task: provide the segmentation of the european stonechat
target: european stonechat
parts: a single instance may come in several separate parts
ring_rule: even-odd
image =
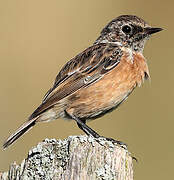
[[[145,43],[153,33],[156,33],[162,30],[161,28],[154,28],[150,26],[142,19],[136,16],[130,15],[123,15],[114,19],[102,30],[100,35],[93,45],[88,48],[76,56],[68,62],[65,65],[58,74],[52,87],[46,94],[41,104],[21,127],[7,139],[3,145],[4,148],[8,147],[22,135],[31,128],[38,122],[54,120],[60,118],[75,120],[80,129],[82,129],[87,135],[91,135],[96,138],[100,137],[100,135],[88,126],[86,124],[86,120],[95,119],[100,116],[117,108],[132,92],[136,86],[140,86],[143,81],[149,77],[149,72],[146,60],[143,55],[143,51]]]

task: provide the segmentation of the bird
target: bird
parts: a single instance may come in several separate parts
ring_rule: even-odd
[[[96,119],[116,109],[122,102],[126,100],[136,87],[140,87],[143,82],[150,77],[147,62],[143,55],[143,51],[146,41],[150,38],[152,34],[156,33],[162,30],[162,28],[153,27],[147,24],[143,19],[133,15],[121,15],[112,20],[104,27],[99,36],[92,45],[67,62],[60,71],[57,76],[53,85],[45,95],[41,104],[21,126],[4,142],[3,147],[4,149],[16,141],[21,136],[39,122],[46,122],[61,118],[73,120],[77,123],[78,127],[88,135],[90,135],[95,138],[102,137],[100,135],[86,124],[87,121]]]

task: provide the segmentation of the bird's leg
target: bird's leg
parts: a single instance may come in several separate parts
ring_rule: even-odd
[[[90,135],[88,131],[86,131],[85,127],[84,129],[82,125],[77,122],[78,127],[82,130],[88,135]],[[85,124],[86,124],[86,120],[81,121]]]
[[[86,122],[87,121],[83,121],[78,118],[74,116],[71,117],[76,121],[79,128],[84,131],[87,135],[91,135],[95,138],[99,138],[101,136],[91,128],[85,124]]]
[[[74,113],[71,113],[66,110],[65,109],[65,114],[72,119],[75,120],[79,128],[85,132],[88,136],[90,135],[94,137],[95,138],[99,138],[100,136],[100,135],[88,126],[86,124],[86,120],[82,120],[77,117],[72,114]]]
[[[83,121],[74,116],[71,117],[76,121],[79,128],[84,131],[87,135],[91,135],[95,138],[103,138],[107,140],[108,141],[110,141],[114,143],[118,144],[124,148],[127,149],[127,144],[126,144],[123,142],[116,140],[115,139],[102,136],[101,136],[96,132],[84,123],[86,123],[86,121]]]
[[[114,143],[118,144],[124,148],[127,149],[127,145],[124,143],[120,141],[116,140],[112,138],[108,138],[103,136],[101,136],[91,128],[90,127],[86,125],[86,120],[82,120],[73,115],[71,115],[66,112],[70,117],[76,121],[79,128],[85,132],[88,136],[90,135],[94,137],[95,138],[103,138]]]

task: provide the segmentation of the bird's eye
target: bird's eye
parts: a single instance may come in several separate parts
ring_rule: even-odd
[[[127,25],[126,25],[122,27],[122,31],[126,34],[129,34],[131,31],[131,27]]]

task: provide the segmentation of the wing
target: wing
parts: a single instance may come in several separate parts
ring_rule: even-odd
[[[69,61],[62,69],[57,76],[55,82],[53,86],[48,92],[45,96],[42,103],[34,112],[30,117],[29,119],[33,119],[33,118],[38,116],[45,111],[53,106],[61,100],[72,94],[78,90],[82,88],[84,88],[99,80],[108,72],[112,69],[116,67],[120,60],[122,53],[121,49],[116,45],[114,44],[106,44],[102,43],[102,44],[93,45]]]

